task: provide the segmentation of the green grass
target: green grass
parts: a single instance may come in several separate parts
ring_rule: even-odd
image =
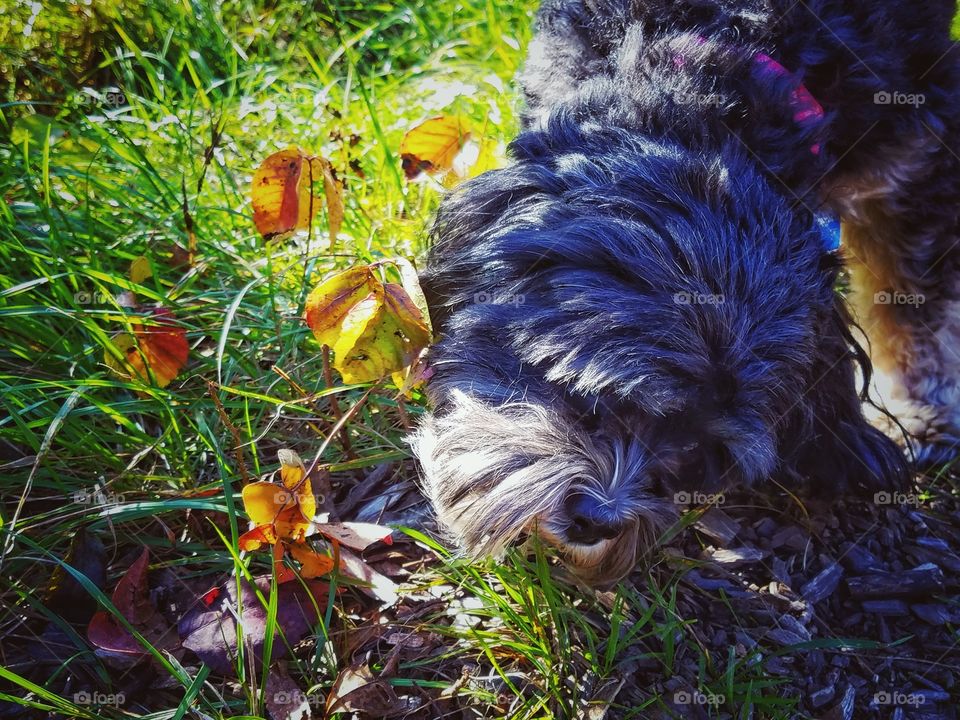
[[[230,571],[248,574],[250,561],[230,553],[246,523],[239,500],[242,470],[207,383],[241,437],[243,461],[253,476],[276,468],[276,449],[289,446],[311,458],[333,420],[326,396],[336,394],[344,411],[356,404],[364,388],[326,387],[319,349],[300,319],[306,293],[328,274],[362,260],[417,255],[439,188],[403,180],[396,151],[403,133],[418,121],[441,112],[465,113],[498,139],[513,135],[515,96],[502,92],[517,70],[529,28],[529,4],[506,7],[475,0],[458,8],[357,3],[309,8],[301,3],[199,2],[96,3],[87,10],[52,2],[30,23],[29,6],[21,6],[1,35],[0,76],[8,78],[0,108],[0,326],[0,428],[4,606],[0,626],[27,642],[21,616],[44,617],[43,589],[78,528],[84,527],[106,540],[112,562],[108,588],[119,579],[129,548],[151,547],[154,573],[165,567],[215,579]],[[312,236],[266,247],[252,224],[248,189],[253,170],[269,153],[293,144],[330,158],[346,185],[346,220],[338,247],[328,253],[322,214]],[[163,390],[112,376],[103,361],[110,337],[136,318],[113,298],[129,289],[144,303],[161,303],[172,310],[190,340],[190,361],[184,373]],[[406,455],[400,418],[391,392],[375,393],[348,429],[354,458],[333,443],[322,461],[354,472]],[[229,701],[157,653],[189,705],[218,716],[264,711],[256,678],[238,668],[245,692]],[[87,711],[15,677],[12,694],[80,716]],[[61,621],[79,659],[96,667],[107,691],[110,675],[80,633]],[[197,244],[197,264],[187,271],[170,266],[174,244],[189,246],[191,225]],[[130,262],[139,255],[149,258],[154,276],[136,287],[126,278]],[[300,668],[311,684],[330,684],[337,667]],[[76,502],[79,493],[97,490],[106,502]],[[217,532],[196,532],[217,516]],[[221,489],[210,498],[195,492]],[[187,527],[187,512],[200,522]]]
[[[92,649],[83,632],[43,604],[53,568],[62,567],[110,612],[111,598],[64,560],[74,533],[83,527],[107,544],[110,589],[143,546],[151,549],[151,570],[216,582],[266,571],[262,555],[241,557],[234,548],[247,523],[238,497],[245,478],[276,470],[276,450],[288,446],[311,458],[334,422],[329,397],[349,411],[368,388],[326,384],[319,348],[300,319],[307,291],[338,269],[384,257],[422,255],[426,225],[442,191],[431,183],[406,183],[396,152],[405,130],[439,112],[466,114],[492,139],[506,142],[515,133],[518,98],[510,89],[529,36],[533,0],[339,4],[133,0],[121,3],[96,0],[90,5],[47,2],[33,21],[29,4],[19,4],[0,30],[0,348],[0,535],[3,543],[0,630],[8,648],[31,645],[36,628],[52,622],[70,645],[64,664],[45,676],[28,666],[0,667],[0,694],[24,707],[77,717],[126,717],[122,709],[91,709],[49,690],[79,662],[97,676],[105,693],[116,689],[113,671]],[[449,641],[445,654],[401,663],[390,681],[397,687],[449,687],[436,669],[449,660],[475,662],[491,681],[463,687],[460,697],[488,717],[568,718],[604,701],[605,689],[632,682],[639,661],[668,679],[692,661],[699,669],[697,691],[727,698],[711,711],[758,717],[789,717],[791,705],[750,654],[717,663],[697,642],[678,602],[678,574],[654,567],[641,591],[624,586],[602,597],[564,584],[543,552],[476,566],[450,557],[428,537],[414,537],[440,559],[416,578],[416,589],[441,592],[446,608],[416,625]],[[337,248],[328,252],[322,213],[311,235],[266,247],[253,226],[248,187],[255,168],[271,152],[294,144],[330,158],[346,185],[346,219]],[[119,379],[103,363],[111,336],[137,319],[115,296],[131,289],[141,301],[170,307],[192,348],[186,370],[164,390]],[[153,700],[154,718],[265,716],[263,679],[241,660],[235,686],[213,682],[206,667],[187,666],[142,638],[170,685]],[[424,399],[416,394],[403,412],[390,392],[375,389],[347,429],[354,456],[332,441],[322,458],[332,472],[355,473],[405,456],[404,413],[419,413]],[[327,605],[310,651],[291,656],[291,672],[301,687],[324,695],[350,659],[331,651],[334,620],[357,631],[364,624],[336,602]],[[664,705],[652,689],[638,705],[612,707],[620,717],[641,717]],[[198,260],[190,270],[170,265],[174,246],[189,246],[193,232]],[[128,280],[128,265],[140,255],[149,258],[154,276],[136,286]],[[275,624],[276,592],[259,595]],[[459,624],[445,610],[466,597]],[[85,502],[82,493],[96,491],[103,501]]]

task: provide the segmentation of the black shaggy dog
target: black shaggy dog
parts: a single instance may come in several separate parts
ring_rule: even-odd
[[[471,554],[494,553],[532,532],[554,544],[577,575],[595,584],[613,581],[629,572],[658,527],[675,515],[675,492],[704,493],[774,481],[823,493],[901,489],[909,479],[907,456],[943,461],[960,438],[960,60],[948,36],[955,3],[938,0],[546,0],[523,78],[527,101],[524,130],[512,145],[513,165],[469,181],[442,204],[423,281],[442,337],[428,358],[434,372],[429,389],[435,408],[413,441],[439,519]],[[836,252],[824,220],[843,218],[843,246]],[[851,281],[846,298],[835,289],[844,267]],[[882,402],[876,406],[864,403],[871,385]]]

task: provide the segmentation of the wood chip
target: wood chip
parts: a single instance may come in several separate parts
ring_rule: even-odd
[[[811,604],[815,604],[833,595],[843,575],[844,570],[838,563],[834,562],[823,570],[801,588],[801,595]]]
[[[753,547],[739,547],[741,548],[719,549],[707,550],[705,553],[706,557],[721,565],[728,567],[736,567],[756,563],[768,556],[769,552]]]
[[[942,590],[944,583],[943,573],[937,565],[927,564],[908,571],[896,573],[879,573],[848,578],[847,583],[851,595],[855,598],[880,598],[922,595]]]
[[[734,540],[741,531],[742,527],[738,522],[718,508],[712,507],[693,525],[696,529],[707,535],[721,546],[726,547]]]

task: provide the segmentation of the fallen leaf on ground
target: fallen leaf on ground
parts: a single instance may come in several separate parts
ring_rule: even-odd
[[[280,668],[281,664],[270,667],[266,680],[265,703],[270,715],[273,720],[306,720],[312,717],[309,699],[300,689],[284,668]]]
[[[336,680],[328,698],[327,707],[327,716],[340,712],[362,712],[371,717],[384,717],[404,711],[406,705],[400,702],[393,688],[386,682],[374,677],[369,667],[365,664],[353,665],[343,670]]]
[[[191,650],[214,671],[223,674],[232,674],[233,663],[237,655],[237,618],[240,617],[246,652],[252,652],[257,661],[261,662],[267,624],[267,612],[248,582],[241,579],[239,594],[237,579],[231,578],[220,588],[221,592],[209,607],[199,601],[183,618],[178,626],[183,646]],[[292,647],[309,632],[323,618],[316,610],[325,608],[328,584],[314,581],[307,583],[307,590],[299,583],[288,583],[277,587],[277,627],[271,656],[277,660],[287,655],[287,643]],[[255,582],[265,597],[270,595],[270,578],[258,578]],[[280,637],[281,630],[286,639],[286,644]],[[238,606],[238,595],[242,611]]]
[[[399,598],[399,587],[395,582],[372,567],[361,558],[347,549],[341,549],[339,555],[339,571],[346,575],[363,582],[357,586],[368,594],[382,602],[386,606],[393,605]]]
[[[111,350],[105,350],[105,363],[115,374],[126,379],[136,378],[147,383],[152,383],[161,388],[166,387],[179,373],[188,360],[189,348],[185,330],[175,324],[172,313],[164,308],[155,308],[150,319],[153,324],[145,325],[137,323],[132,325],[133,333],[121,333],[110,340],[124,360],[120,360]]]
[[[115,588],[111,599],[118,612],[155,648],[176,649],[175,636],[168,632],[170,628],[149,597],[148,578],[149,551],[145,548],[139,557],[128,569]],[[136,660],[150,653],[111,612],[104,611],[96,612],[87,627],[87,635],[90,642],[113,657],[126,656]]]
[[[369,546],[381,541],[388,545],[392,544],[392,529],[371,523],[353,522],[344,522],[342,523],[333,523],[319,524],[316,529],[323,535],[336,541],[345,546],[362,552]]]
[[[68,621],[78,623],[88,623],[98,606],[96,599],[67,571],[61,565],[57,565],[50,578],[44,599],[45,606]],[[73,538],[63,562],[84,574],[97,587],[102,590],[106,587],[106,550],[102,542],[94,535],[81,527]]]

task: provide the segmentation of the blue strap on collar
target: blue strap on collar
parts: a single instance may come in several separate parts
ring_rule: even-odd
[[[827,253],[832,253],[838,251],[840,247],[840,238],[841,234],[839,217],[827,212],[823,212],[815,215],[815,222],[821,236],[821,242],[823,250]]]

